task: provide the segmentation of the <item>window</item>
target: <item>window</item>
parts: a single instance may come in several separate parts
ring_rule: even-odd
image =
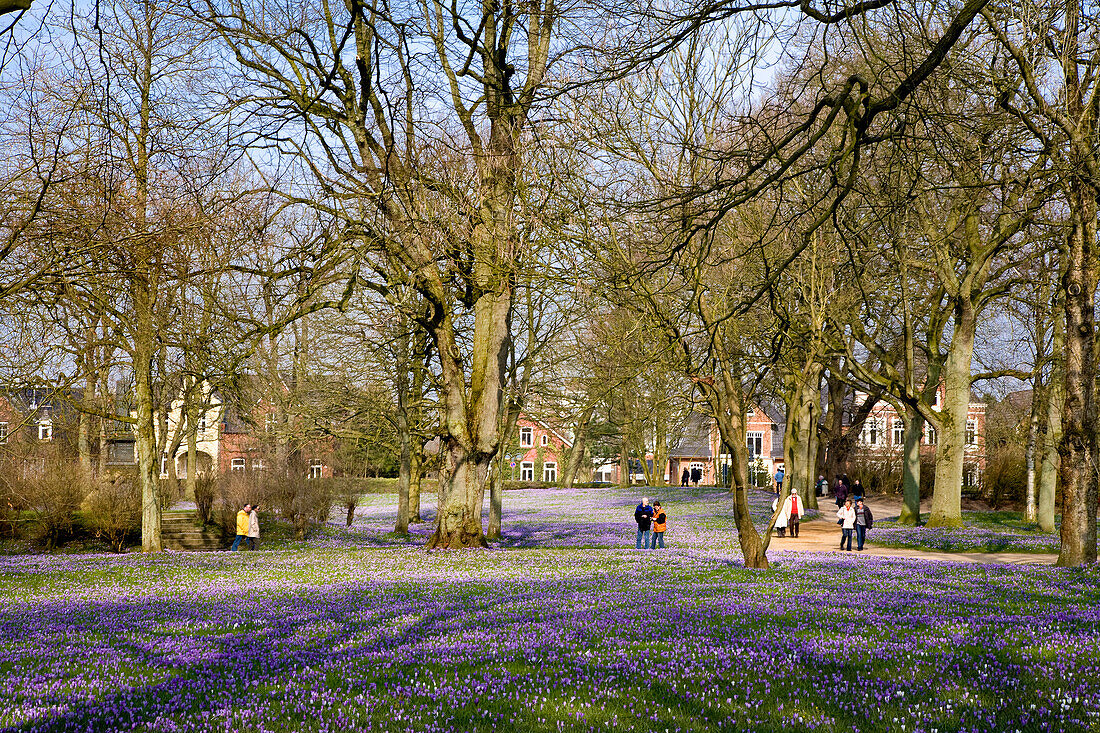
[[[319,459],[311,459],[309,464],[308,477],[310,479],[317,479],[322,478],[324,463]]]
[[[544,434],[540,436],[540,445],[545,447],[549,445],[549,436]]]
[[[112,464],[131,464],[135,463],[135,444],[132,442],[111,442],[108,445],[107,463]]]
[[[520,432],[520,447],[531,447],[534,445],[533,436],[533,428],[529,427],[521,427]]]
[[[265,468],[264,462],[262,458],[255,458],[252,462],[252,471],[263,471]]]
[[[51,441],[53,436],[52,431],[53,427],[52,422],[49,418],[45,418],[38,423],[39,430],[38,432],[40,441]]]
[[[933,426],[928,426],[926,432],[926,443],[929,445],[937,445],[937,435],[936,430]]]
[[[204,415],[199,418],[198,429],[198,433],[200,436],[206,432],[207,428],[207,419],[205,415]]]
[[[533,462],[521,462],[520,481],[534,481],[534,466]]]
[[[234,472],[241,472],[245,471],[245,458],[232,458],[231,463],[230,470]]]
[[[750,456],[750,459],[756,458],[762,456],[763,440],[763,431],[749,431],[747,434],[747,445]]]
[[[963,478],[963,488],[968,489],[973,489],[978,488],[978,478],[976,468],[972,465],[968,465],[964,467]]]
[[[45,472],[45,458],[25,458],[23,461],[23,478],[34,478],[43,476]]]
[[[0,444],[5,444],[8,440],[8,422],[0,422]]]
[[[277,424],[277,418],[276,413],[272,412],[267,415],[265,423],[265,429],[267,433],[271,434],[276,432]]]
[[[543,481],[549,483],[555,483],[557,480],[557,471],[556,462],[544,462],[544,470]]]
[[[904,441],[904,424],[902,420],[894,418],[892,428],[892,441],[894,445],[901,445]]]
[[[965,445],[976,445],[976,420],[967,418],[965,430]]]

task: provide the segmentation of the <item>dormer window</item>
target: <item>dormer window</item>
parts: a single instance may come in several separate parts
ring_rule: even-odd
[[[534,441],[533,428],[529,427],[520,427],[520,447],[533,447]]]
[[[48,418],[44,418],[38,423],[39,441],[51,441],[53,436],[53,428],[52,421]]]

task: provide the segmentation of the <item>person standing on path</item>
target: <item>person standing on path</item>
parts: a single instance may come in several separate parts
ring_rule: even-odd
[[[774,475],[774,479],[776,487],[776,492],[777,494],[782,492],[782,486],[785,474],[784,468],[780,466]]]
[[[637,523],[637,530],[636,549],[648,549],[650,540],[652,518],[654,514],[653,507],[649,506],[648,498],[642,497],[641,502],[636,509],[634,516]]]
[[[778,537],[785,537],[788,523],[788,517],[789,505],[787,501],[784,501],[781,509],[776,516],[774,526]],[[779,497],[778,492],[772,502],[773,514],[779,506]]]
[[[795,538],[799,536],[800,518],[802,511],[801,501],[798,493],[793,493],[786,499],[788,519],[788,525],[790,532],[790,536]]]
[[[697,467],[692,467],[690,471],[690,478],[693,484],[693,485],[697,487],[702,477],[702,470]]]
[[[653,508],[654,510],[653,531],[650,549],[665,548],[665,542],[664,538],[666,529],[667,517],[660,501],[656,501]]]
[[[690,478],[690,472],[688,468],[684,468],[681,477],[681,486],[686,488],[689,484]]]
[[[867,530],[872,528],[873,524],[873,516],[870,510],[866,505],[862,497],[857,500],[854,508],[855,520],[854,526],[857,542],[857,551],[863,551],[865,538]]]
[[[837,510],[837,516],[842,528],[842,536],[840,546],[840,550],[852,551],[852,537],[855,525],[856,515],[851,498],[845,500],[845,506]]]
[[[236,537],[230,548],[231,551],[236,551],[242,541],[246,539],[249,529],[249,513],[251,509],[251,505],[246,503],[242,509],[236,514]]]
[[[257,548],[259,539],[259,526],[257,510],[259,505],[254,503],[249,514],[249,524],[247,538],[250,550],[254,550]]]

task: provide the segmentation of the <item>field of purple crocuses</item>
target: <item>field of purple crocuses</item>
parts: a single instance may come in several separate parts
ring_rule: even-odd
[[[775,553],[770,571],[743,568],[719,496],[685,491],[673,518],[697,517],[697,527],[662,552],[627,550],[634,498],[605,489],[601,499],[542,492],[507,497],[506,538],[492,550],[427,553],[414,546],[386,546],[385,496],[364,507],[344,540],[335,526],[312,544],[252,552],[0,557],[0,729],[16,731],[491,731],[694,731],[713,730],[934,731],[1097,730],[1100,726],[1100,577],[1098,571],[968,564],[873,557]],[[595,539],[583,538],[582,522],[607,529]]]

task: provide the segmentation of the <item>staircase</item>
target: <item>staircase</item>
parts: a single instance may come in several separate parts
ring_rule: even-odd
[[[161,531],[163,548],[178,551],[192,551],[219,550],[226,549],[220,533],[215,530],[205,528],[198,524],[194,511],[177,511],[163,511],[161,521]]]

